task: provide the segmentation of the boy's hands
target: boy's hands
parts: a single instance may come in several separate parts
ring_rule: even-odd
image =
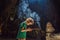
[[[31,32],[32,30],[33,29],[30,28],[26,29],[27,31]]]
[[[24,31],[29,32],[33,31],[31,30],[33,29],[29,28],[25,30],[24,29],[23,27],[21,32],[26,32]]]

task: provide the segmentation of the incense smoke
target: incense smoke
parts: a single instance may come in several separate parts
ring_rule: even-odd
[[[40,17],[37,12],[30,9],[29,6],[29,2],[25,0],[21,0],[23,1],[19,4],[18,9],[18,18],[24,20],[21,18],[29,18],[29,17],[33,18],[36,23],[37,23],[39,28],[41,28],[40,25]]]

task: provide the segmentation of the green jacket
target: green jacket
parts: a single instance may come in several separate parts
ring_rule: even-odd
[[[22,22],[19,27],[19,29],[17,35],[17,39],[22,38],[26,38],[26,32],[21,32],[22,28],[24,27],[25,30],[27,27],[26,22]]]

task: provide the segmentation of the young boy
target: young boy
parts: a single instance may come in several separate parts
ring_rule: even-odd
[[[25,21],[20,24],[20,27],[17,35],[17,39],[20,40],[26,40],[26,32],[29,32],[33,30],[31,28],[27,28],[27,24],[29,27],[29,25],[33,25],[34,24],[34,20],[31,18],[27,18]]]

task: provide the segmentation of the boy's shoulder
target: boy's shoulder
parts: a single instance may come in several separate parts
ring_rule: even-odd
[[[27,22],[25,22],[25,21],[21,23],[23,24]]]
[[[26,23],[25,21],[21,23],[20,24],[24,25],[22,24],[26,24]]]

